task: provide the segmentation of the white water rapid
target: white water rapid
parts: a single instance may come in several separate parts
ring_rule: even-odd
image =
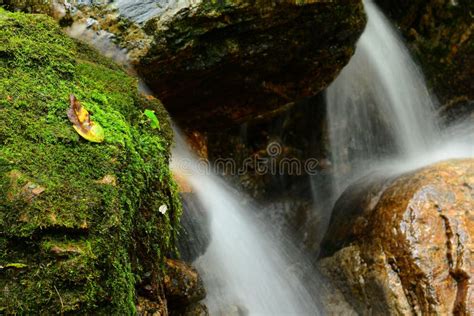
[[[319,315],[319,309],[314,297],[317,293],[310,293],[301,281],[296,272],[304,270],[300,266],[305,261],[296,257],[297,253],[291,246],[276,238],[255,215],[254,206],[238,192],[218,177],[204,170],[178,133],[176,131],[176,145],[173,151],[172,169],[186,179],[203,207],[210,215],[211,242],[206,252],[194,262],[202,277],[207,291],[207,297],[205,303],[208,307],[211,315]],[[291,262],[299,262],[298,267],[292,267]]]

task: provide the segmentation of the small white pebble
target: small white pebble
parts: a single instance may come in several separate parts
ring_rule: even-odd
[[[166,205],[162,205],[159,207],[159,211],[161,214],[165,214],[167,210],[167,206]]]

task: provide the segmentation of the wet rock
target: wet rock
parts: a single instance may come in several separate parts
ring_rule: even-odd
[[[197,302],[205,298],[206,294],[202,280],[197,272],[194,268],[182,261],[171,259],[166,259],[166,274],[164,280],[164,287],[169,309],[177,310]]]
[[[474,226],[472,212],[474,208],[474,159],[441,162],[391,179],[377,178],[373,181],[357,183],[348,188],[335,205],[333,217],[322,247],[322,258],[319,263],[321,270],[337,284],[347,299],[360,314],[394,314],[401,315],[424,314],[458,314],[465,315],[474,313],[473,286],[474,267],[472,254],[473,250]]]
[[[454,99],[449,102],[445,105],[439,109],[438,114],[443,124],[447,125],[464,120],[470,120],[474,123],[474,100],[469,100],[464,97]]]
[[[183,205],[183,213],[180,222],[182,229],[178,242],[178,246],[181,259],[187,262],[192,262],[197,258],[205,253],[211,241],[210,222],[209,214],[206,211],[193,193],[189,192],[182,192],[181,194]]]
[[[175,119],[184,126],[194,126],[204,130],[226,127],[252,119],[255,115],[279,109],[293,102],[318,93],[328,86],[353,54],[355,43],[365,26],[365,17],[361,1],[337,1],[331,2],[309,1],[275,0],[255,1],[143,1],[138,5],[132,1],[121,0],[106,6],[78,6],[71,10],[60,7],[76,21],[70,28],[77,31],[81,25],[97,32],[105,32],[113,35],[113,41],[126,50],[132,64],[147,85],[164,103]]]
[[[165,303],[153,301],[143,297],[139,296],[137,300],[137,304],[136,309],[137,315],[142,316],[164,316],[168,315],[168,311]]]
[[[199,303],[195,303],[180,309],[170,311],[170,315],[173,316],[208,316],[209,314],[208,308],[203,304]]]

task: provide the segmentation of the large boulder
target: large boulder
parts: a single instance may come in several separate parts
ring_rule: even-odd
[[[120,0],[106,6],[90,5],[67,10],[57,5],[63,15],[62,25],[71,25],[70,31],[77,36],[82,31],[87,37],[105,33],[120,47],[126,49],[131,63],[147,85],[164,103],[175,119],[184,125],[203,130],[226,127],[245,121],[259,114],[280,108],[302,98],[315,95],[329,85],[353,54],[355,43],[365,26],[365,17],[361,1],[339,1],[287,0],[281,1],[269,0],[177,1],[153,0],[140,2]],[[12,4],[24,1],[11,0]],[[87,29],[94,31],[91,36]]]
[[[380,315],[384,314],[405,315],[419,315],[450,314],[469,315],[474,313],[474,259],[472,254],[474,250],[474,159],[441,162],[388,180],[381,177],[365,179],[349,187],[336,203],[332,220],[322,247],[322,258],[319,263],[323,272],[339,286],[349,302],[362,314]]]
[[[0,154],[0,314],[61,314],[66,313],[130,315],[136,313],[136,304],[146,300],[158,306],[166,314],[166,300],[162,285],[164,256],[174,254],[181,210],[178,194],[168,168],[172,133],[166,112],[159,101],[140,96],[137,91],[137,79],[129,76],[119,67],[85,45],[80,44],[64,35],[53,20],[45,16],[6,12],[0,8]],[[68,118],[69,96],[71,92],[90,114],[92,121],[103,127],[105,138],[100,144],[81,138]],[[144,114],[145,109],[154,111],[159,127]]]
[[[169,306],[178,309],[185,309],[187,306],[192,305],[205,298],[206,294],[203,282],[196,269],[182,261],[173,259],[166,259],[166,267],[167,273],[164,279],[164,286],[167,299]]]
[[[278,108],[301,98],[314,95],[328,86],[353,54],[355,42],[361,33],[366,22],[361,1],[341,2],[297,1],[227,1],[200,1],[175,13],[172,18],[163,20],[160,16],[153,16],[145,23],[145,32],[153,38],[149,50],[136,65],[137,70],[151,89],[158,94],[173,115],[187,126],[199,126],[220,128],[247,120],[257,114]]]

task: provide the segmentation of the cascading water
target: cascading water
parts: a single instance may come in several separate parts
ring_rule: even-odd
[[[348,64],[327,90],[326,96],[331,153],[334,170],[333,181],[333,199],[338,197],[345,187],[359,177],[376,168],[391,169],[399,172],[415,168],[436,161],[449,158],[473,156],[473,148],[468,139],[473,135],[467,128],[468,124],[458,124],[457,129],[450,128],[451,134],[447,137],[447,131],[440,132],[434,110],[434,99],[430,94],[426,86],[422,75],[397,33],[372,1],[366,0],[364,4],[368,19],[367,26],[357,44],[355,54]]]
[[[172,169],[186,178],[200,202],[211,218],[210,229],[212,238],[206,253],[194,262],[202,277],[208,293],[205,302],[210,311],[211,315],[228,314],[273,315],[319,315],[318,304],[301,281],[293,270],[301,271],[305,268],[291,269],[291,262],[305,262],[296,258],[297,254],[291,246],[275,238],[256,217],[251,203],[244,203],[244,197],[219,178],[200,168],[197,160],[189,150],[181,137],[176,135],[176,146],[173,151]]]
[[[425,84],[423,77],[397,33],[371,0],[366,0],[364,4],[368,19],[367,26],[357,44],[355,55],[328,89],[326,94],[329,125],[329,132],[333,164],[335,172],[335,192],[340,192],[343,184],[348,182],[347,176],[357,177],[377,161],[388,158],[410,159],[426,151],[438,137],[438,129],[435,122],[433,100]]]
[[[471,143],[474,131],[466,128],[467,124],[459,124],[450,129],[450,136],[446,133],[440,134],[433,113],[434,101],[425,85],[423,78],[397,34],[371,1],[367,0],[364,5],[368,16],[367,27],[358,43],[355,55],[327,91],[329,129],[334,175],[334,193],[331,199],[336,198],[346,185],[372,168],[396,160],[406,169],[440,159],[474,155],[474,150]],[[177,145],[173,153],[172,167],[186,177],[201,205],[210,215],[211,242],[206,252],[194,262],[201,274],[208,292],[206,303],[212,314],[287,315],[318,315],[321,309],[315,298],[325,295],[321,289],[308,288],[307,282],[301,282],[301,274],[294,271],[304,272],[306,263],[290,245],[273,234],[255,215],[254,205],[250,202],[244,203],[245,198],[221,179],[199,168],[197,161],[177,132]],[[165,18],[169,12],[173,12],[189,1],[146,0],[141,6],[135,6],[135,1],[119,0],[114,3],[122,14],[139,23],[143,23],[151,16],[158,14]],[[323,190],[319,190],[319,197],[323,200],[328,194]],[[303,263],[296,269],[291,269],[294,262]],[[103,45],[98,41],[93,42],[100,49]],[[85,26],[77,29],[82,32]]]

